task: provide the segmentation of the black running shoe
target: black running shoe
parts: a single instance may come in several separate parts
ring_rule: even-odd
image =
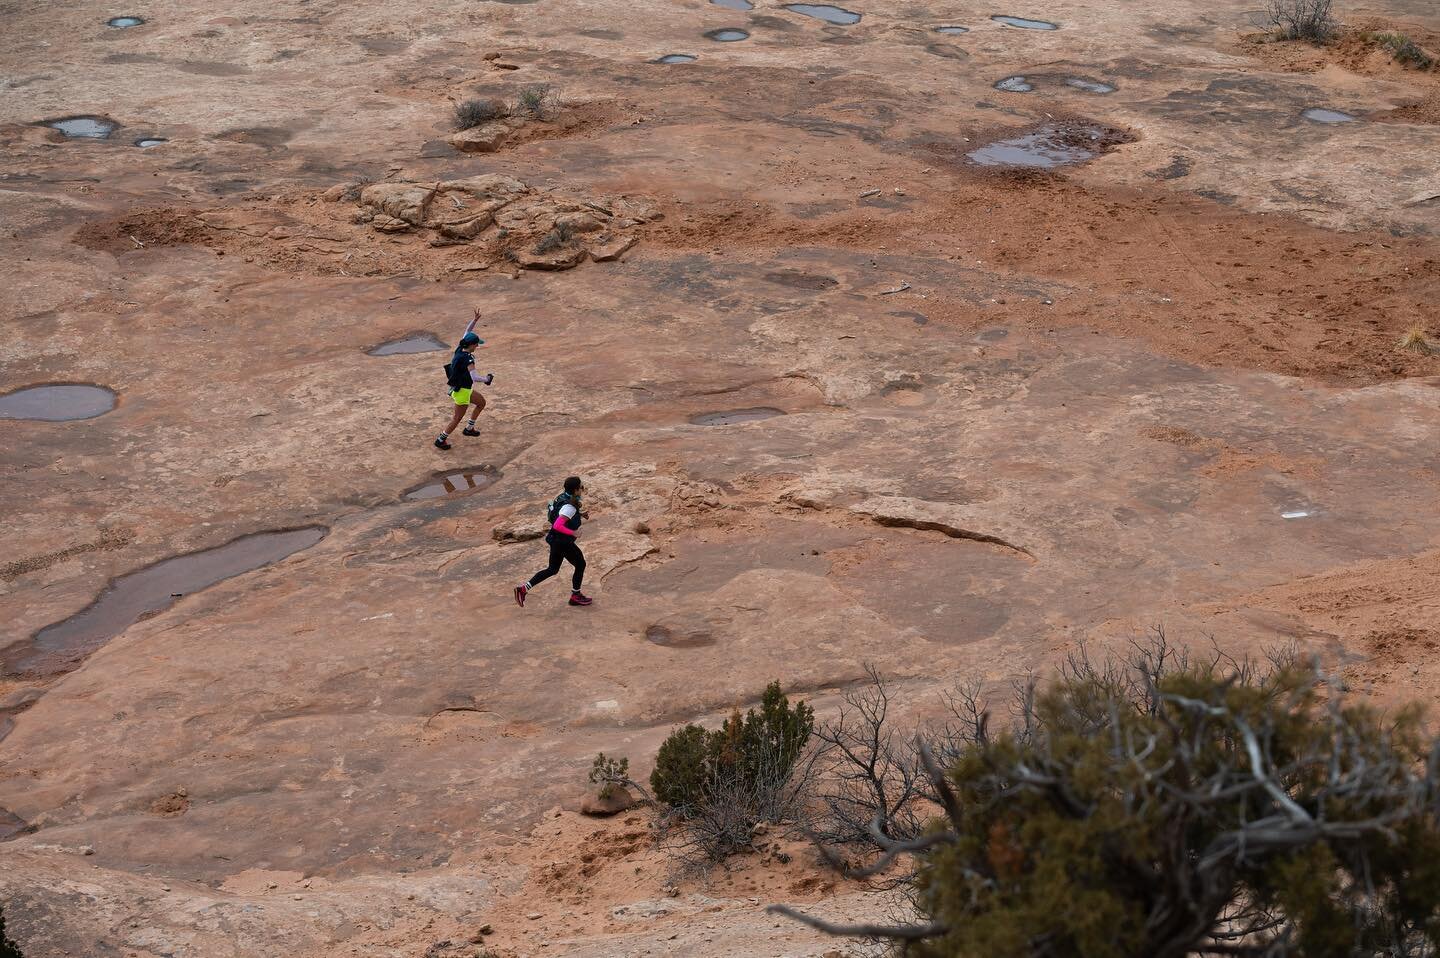
[[[444,439],[437,438],[434,442],[434,446],[439,449],[448,451],[453,447]]]
[[[462,435],[472,437],[477,437],[482,434],[477,430],[472,428],[467,427],[462,430]]]

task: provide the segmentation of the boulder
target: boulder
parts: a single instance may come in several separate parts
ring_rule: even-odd
[[[498,123],[488,123],[449,136],[448,141],[455,149],[469,153],[489,153],[496,152],[509,136],[511,131],[506,125]]]
[[[542,253],[529,249],[517,251],[515,255],[515,263],[526,269],[559,271],[572,268],[578,265],[585,259],[587,252],[584,248],[577,245],[558,247]]]
[[[597,262],[608,262],[618,260],[639,241],[636,236],[613,236],[611,237],[601,237],[600,241],[590,247],[590,257]]]
[[[611,785],[586,798],[581,806],[582,814],[598,817],[608,817],[628,810],[636,805],[636,799],[627,789],[618,785]]]
[[[602,229],[603,223],[599,215],[589,211],[580,211],[563,213],[557,216],[554,221],[557,226],[566,226],[575,232],[583,233],[596,231]]]
[[[365,187],[361,193],[361,203],[413,226],[421,225],[425,217],[426,209],[435,192],[432,188],[413,183],[376,183]]]
[[[382,213],[375,215],[370,224],[376,230],[387,233],[395,233],[405,231],[411,228],[410,224],[404,220]]]
[[[447,239],[468,241],[476,237],[493,223],[493,216],[487,211],[465,220],[442,223],[438,226],[439,233]]]

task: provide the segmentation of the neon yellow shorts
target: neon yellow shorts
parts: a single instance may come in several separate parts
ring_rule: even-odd
[[[472,388],[463,388],[451,392],[452,399],[457,406],[468,406],[471,402]]]

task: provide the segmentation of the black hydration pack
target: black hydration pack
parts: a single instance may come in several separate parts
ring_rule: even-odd
[[[563,492],[550,502],[547,508],[547,528],[553,525],[559,517],[560,510],[566,505],[575,505],[577,512],[575,520],[577,528],[579,523],[579,516],[580,500],[567,492]]]

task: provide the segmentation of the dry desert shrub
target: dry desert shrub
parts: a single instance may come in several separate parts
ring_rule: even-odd
[[[509,113],[503,102],[491,99],[470,99],[455,104],[453,120],[457,130],[467,130],[504,117]]]
[[[1271,23],[1275,25],[1285,39],[1300,39],[1315,42],[1323,42],[1332,36],[1336,28],[1332,13],[1332,0],[1268,0],[1267,13]]]

